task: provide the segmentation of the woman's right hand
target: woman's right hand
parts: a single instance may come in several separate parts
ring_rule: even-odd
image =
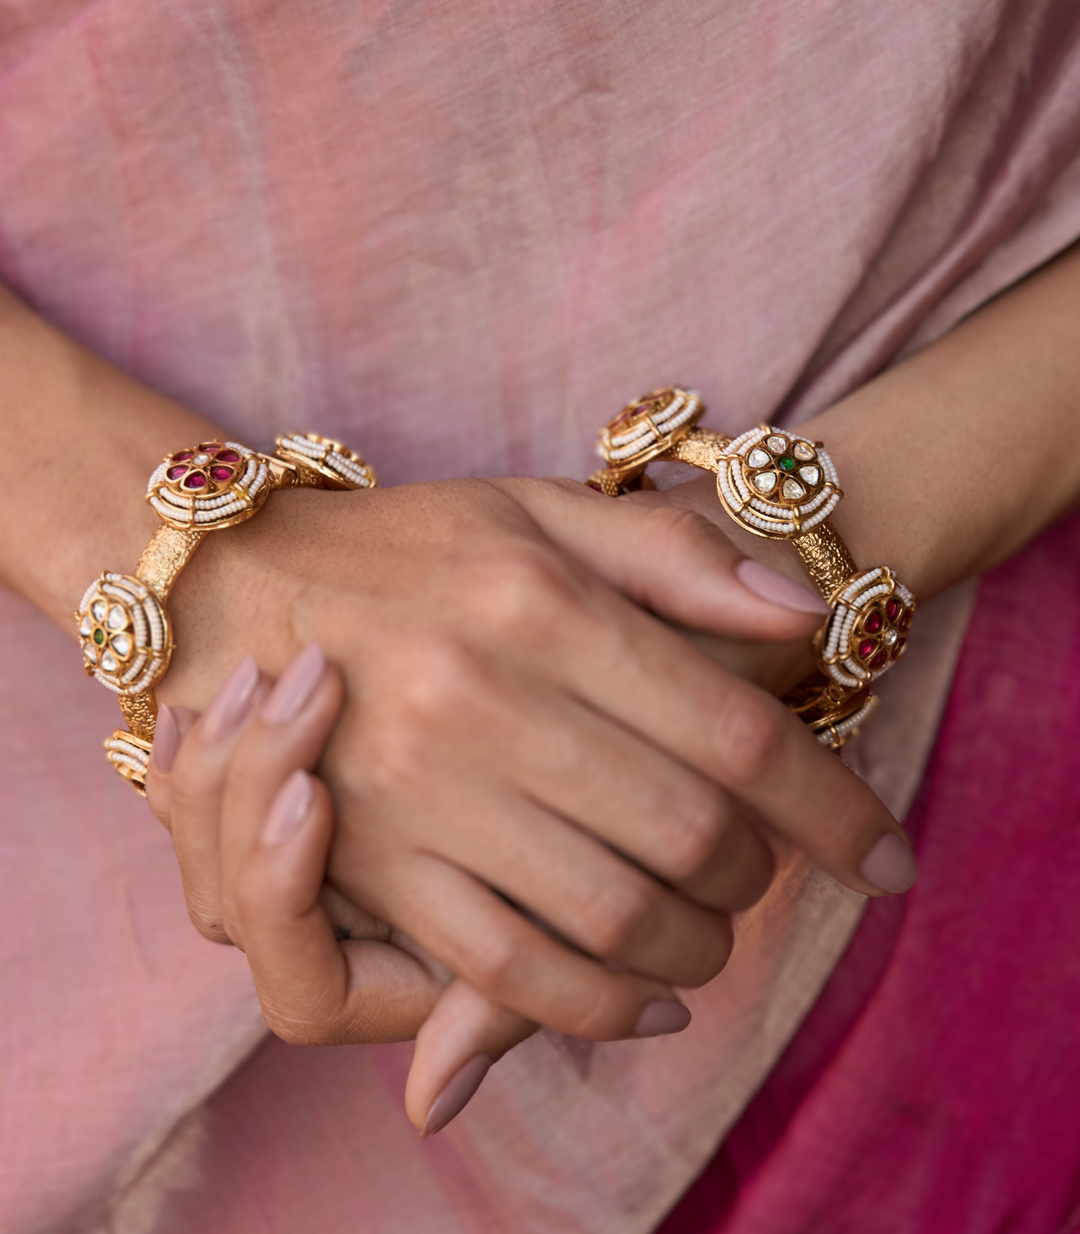
[[[877,800],[774,699],[713,663],[640,606],[681,624],[737,638],[806,639],[819,615],[765,602],[741,585],[734,571],[741,554],[699,516],[612,502],[566,481],[474,481],[342,496],[311,492],[278,493],[258,519],[207,543],[182,577],[174,597],[179,651],[161,697],[197,706],[215,652],[258,647],[263,668],[277,674],[301,639],[318,639],[345,675],[346,706],[320,767],[339,811],[328,876],[338,891],[416,941],[434,959],[511,1012],[575,1035],[600,1039],[633,1035],[660,983],[701,985],[722,967],[730,948],[729,912],[753,902],[769,882],[770,855],[750,820],[760,816],[847,884],[865,892],[898,889],[872,883],[867,855],[903,843],[898,827]],[[205,933],[219,937],[227,911],[214,854],[180,850],[189,900]],[[396,1001],[372,997],[361,1029],[369,1041],[413,1036],[423,1017]],[[231,700],[220,708],[219,742],[238,727],[255,666],[233,679]],[[216,817],[221,802],[187,779],[173,788],[192,812]],[[266,770],[248,778],[253,801],[259,798]]]

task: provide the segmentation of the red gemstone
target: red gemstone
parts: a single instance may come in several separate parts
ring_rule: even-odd
[[[869,666],[873,670],[881,669],[886,663],[888,659],[888,653],[883,649],[874,657]]]
[[[906,631],[910,624],[912,615],[910,610],[902,610],[902,612],[897,623],[899,628]]]
[[[864,659],[872,653],[877,645],[876,640],[870,639],[866,639],[859,644],[857,649],[859,657]]]
[[[180,465],[169,468],[166,474],[168,479],[174,481],[179,479],[187,472],[188,468],[184,465]]]
[[[218,461],[232,463],[238,462],[240,457],[236,451],[230,449],[226,449],[219,452],[217,457]]]
[[[906,640],[903,638],[899,638],[893,647],[892,652],[892,659],[895,660],[899,657],[906,644]]]
[[[232,477],[233,473],[232,469],[227,467],[216,466],[211,469],[210,474],[215,481],[222,482],[228,481]]]
[[[869,614],[864,623],[864,628],[868,633],[875,634],[881,630],[883,622],[880,612],[875,610]]]
[[[207,481],[205,476],[198,472],[193,472],[183,482],[184,487],[192,489],[200,489],[206,486]]]
[[[199,452],[211,454],[217,452],[221,447],[221,442],[205,442],[199,444],[198,448]]]
[[[172,461],[177,462],[184,462],[192,459],[194,452],[189,450],[178,452],[172,456]]]
[[[885,608],[886,615],[891,622],[895,620],[900,607],[898,601],[894,598],[890,598],[886,601]]]

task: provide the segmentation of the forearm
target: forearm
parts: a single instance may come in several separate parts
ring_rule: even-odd
[[[943,339],[879,377],[800,428],[808,436],[824,441],[838,468],[845,495],[833,518],[860,565],[888,563],[922,600],[955,582],[990,568],[1015,552],[1080,499],[1080,245],[969,318]]]
[[[159,520],[143,499],[147,478],[167,451],[221,432],[211,422],[131,379],[45,323],[11,293],[0,286],[0,525],[0,583],[30,600],[73,636],[76,632],[71,617],[85,586],[104,568],[130,573]]]

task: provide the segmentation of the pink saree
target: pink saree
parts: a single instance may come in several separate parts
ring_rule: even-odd
[[[46,315],[130,372],[204,410],[256,445],[295,425],[354,440],[388,483],[473,473],[587,473],[594,427],[629,397],[672,378],[703,389],[718,428],[808,416],[918,346],[1080,237],[1080,14],[1063,0],[880,0],[634,4],[243,0],[11,0],[0,7],[0,275]],[[115,705],[79,673],[77,651],[20,599],[0,594],[7,662],[0,726],[0,1234],[311,1234],[648,1234],[668,1216],[668,1231],[1031,1231],[1069,1230],[1078,1119],[1070,1040],[1080,1001],[1072,986],[1073,832],[1066,754],[1076,731],[1076,526],[1067,523],[985,581],[946,720],[915,810],[924,877],[909,901],[870,909],[791,855],[769,897],[740,923],[735,960],[718,980],[689,998],[696,1019],[679,1038],[596,1047],[543,1033],[499,1063],[466,1114],[432,1142],[418,1143],[400,1108],[410,1046],[296,1051],[266,1038],[241,955],[203,942],[187,923],[168,839],[100,757]],[[917,644],[857,755],[860,770],[898,813],[907,812],[934,737],[972,597],[962,588],[926,607]],[[1052,681],[1039,653],[1043,636],[1057,649]]]

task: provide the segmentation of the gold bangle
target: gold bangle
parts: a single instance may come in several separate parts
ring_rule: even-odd
[[[341,490],[376,487],[375,473],[361,458],[338,441],[308,433],[277,438],[275,455],[265,455],[233,441],[210,441],[167,455],[150,478],[146,498],[161,520],[131,576],[105,572],[86,590],[76,615],[86,672],[116,694],[129,729],[116,731],[105,743],[107,757],[120,773],[143,794],[157,711],[154,689],[165,675],[175,648],[165,602],[179,574],[207,533],[236,525],[256,515],[274,489],[313,487]]]
[[[698,394],[679,387],[667,387],[632,402],[601,431],[598,449],[607,465],[585,482],[611,497],[641,486],[651,461],[682,461],[717,474],[718,498],[729,517],[744,530],[765,538],[790,541],[799,553],[808,574],[832,610],[814,640],[818,671],[784,699],[824,742],[836,750],[874,710],[877,700],[866,688],[898,659],[905,647],[916,600],[886,566],[861,572],[829,517],[843,497],[835,468],[822,444],[765,424],[732,439],[695,426],[706,410]]]

